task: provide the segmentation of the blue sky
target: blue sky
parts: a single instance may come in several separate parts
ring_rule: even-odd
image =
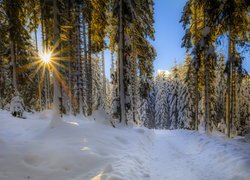
[[[176,58],[177,63],[182,63],[185,56],[185,49],[181,47],[182,38],[184,34],[184,29],[183,31],[182,25],[179,21],[181,17],[183,8],[185,4],[186,0],[155,0],[155,28],[156,32],[155,37],[155,41],[152,42],[157,52],[157,56],[154,65],[154,69],[156,73],[158,69],[159,70],[168,70],[175,65],[174,64]],[[110,67],[110,53],[105,51],[106,65],[106,73],[108,78],[110,77],[109,73]],[[250,55],[249,53],[245,55],[247,57],[245,61],[244,66],[250,72]],[[223,42],[224,47],[220,47],[220,50],[226,51],[226,42]]]
[[[154,66],[155,71],[160,70],[168,70],[174,66],[175,60],[179,63],[183,62],[185,55],[185,49],[181,47],[181,43],[184,32],[182,26],[179,22],[182,12],[182,10],[185,4],[186,0],[155,0],[155,28],[156,32],[155,37],[155,41],[152,42],[157,52],[157,56],[155,61]]]

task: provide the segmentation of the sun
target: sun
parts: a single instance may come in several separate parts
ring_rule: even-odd
[[[39,53],[39,55],[43,63],[47,64],[50,63],[52,54],[52,52],[43,52]]]

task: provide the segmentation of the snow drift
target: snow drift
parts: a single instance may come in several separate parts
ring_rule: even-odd
[[[122,127],[118,128],[114,128],[104,120],[104,114],[97,113],[88,119],[84,119],[81,117],[68,117],[64,118],[64,123],[59,124],[56,128],[51,129],[49,126],[49,120],[51,116],[51,112],[46,112],[39,114],[27,115],[27,119],[22,119],[14,118],[7,112],[0,111],[0,180],[19,180],[23,179],[42,180],[80,180],[95,179],[93,180],[105,179],[109,180],[113,179],[150,179],[149,168],[150,157],[149,150],[152,145],[152,136],[149,130],[138,128],[135,129]]]

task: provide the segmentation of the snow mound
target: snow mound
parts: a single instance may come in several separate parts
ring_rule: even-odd
[[[12,98],[10,106],[10,110],[12,115],[16,117],[23,117],[24,110],[24,106],[23,99],[19,96],[19,92],[17,96],[16,94],[16,96]]]
[[[63,123],[61,123],[54,128],[50,128],[51,112],[45,112],[32,114],[28,114],[26,119],[17,119],[11,116],[8,112],[0,111],[0,146],[0,180],[32,179],[37,180],[51,179],[56,180],[86,180],[90,179],[99,180],[113,180],[150,179],[149,168],[150,151],[152,144],[152,132],[146,129],[138,128],[125,128],[127,127],[114,128],[106,121],[109,117],[101,111],[97,112],[90,118],[68,116],[63,119]]]
[[[248,134],[246,134],[245,137],[245,141],[249,143],[250,143],[250,133]]]

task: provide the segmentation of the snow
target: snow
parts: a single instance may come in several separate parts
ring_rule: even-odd
[[[246,134],[245,137],[245,141],[249,143],[250,143],[250,134]]]
[[[63,122],[59,124],[54,128],[50,128],[50,120],[54,113],[49,111],[43,113],[27,114],[27,119],[13,118],[8,111],[0,111],[0,180],[20,180],[24,179],[41,180],[86,180],[91,179],[95,180],[104,179],[110,180],[127,179],[149,179],[150,175],[148,170],[150,159],[149,150],[152,145],[152,136],[150,131],[142,128],[127,128],[125,127],[113,128],[108,121],[101,111],[96,113],[88,119],[80,117],[65,117]]]
[[[184,130],[150,130],[142,128],[134,128],[121,126],[113,128],[110,123],[110,117],[102,111],[98,111],[92,116],[87,118],[68,116],[64,117],[62,122],[53,128],[50,128],[50,121],[53,116],[53,112],[47,111],[41,113],[25,114],[26,119],[15,118],[10,115],[10,112],[0,110],[0,180],[25,180],[29,179],[36,180],[102,180],[143,180],[188,179],[192,180],[199,179],[250,179],[250,144],[245,142],[244,138],[239,138],[231,140],[227,139],[219,134],[208,136],[196,132]]]
[[[18,95],[14,97],[13,97],[11,101],[10,108],[11,114],[14,116],[22,117],[23,115],[24,110],[24,106],[23,99]]]
[[[166,70],[159,70],[158,69],[157,74],[165,75],[166,77],[170,75],[172,73],[170,71]]]
[[[182,130],[168,131],[170,130],[156,130],[155,142],[153,148],[153,161],[151,169],[152,180],[164,180],[169,179],[180,180],[184,179],[189,180],[215,180],[213,179],[228,180],[239,179],[246,180],[250,179],[250,144],[246,143],[242,139],[228,140],[223,136],[219,135],[209,137],[204,134],[200,134],[197,132]]]

